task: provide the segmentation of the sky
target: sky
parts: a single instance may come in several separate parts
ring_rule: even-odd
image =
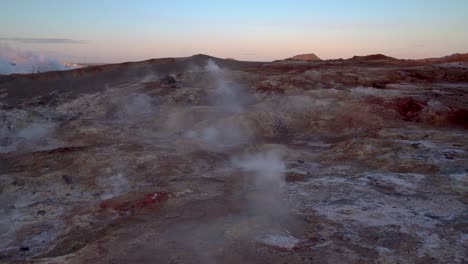
[[[212,1],[104,0],[0,0],[0,44],[12,48],[31,51],[74,62],[109,62],[132,61],[163,57],[182,57],[201,53],[223,58],[266,61],[281,59],[304,53],[314,53],[323,59],[348,58],[357,55],[380,53],[400,58],[415,58],[436,57],[456,53],[468,53],[468,0],[312,0],[226,1],[220,0]]]

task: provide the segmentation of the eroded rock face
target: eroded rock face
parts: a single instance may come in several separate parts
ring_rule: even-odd
[[[74,85],[57,92],[48,85],[61,83],[57,76],[39,75],[32,81],[9,79],[0,84],[0,93],[4,94],[0,116],[0,263],[390,263],[463,263],[467,261],[467,205],[468,145],[467,138],[468,81],[464,64],[414,66],[392,60],[306,62],[284,61],[262,64],[215,60],[201,54],[185,60],[170,59],[129,65],[109,66],[126,80],[93,90],[77,85],[107,78],[107,66],[96,72],[84,69],[72,72]],[[32,82],[44,90],[21,94]],[[146,76],[135,74],[134,70],[149,69]]]

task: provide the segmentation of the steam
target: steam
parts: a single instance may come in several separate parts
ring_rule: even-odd
[[[287,216],[287,208],[282,204],[281,193],[281,189],[285,184],[285,178],[286,166],[283,160],[283,151],[279,148],[272,148],[274,149],[265,150],[252,154],[248,154],[240,157],[236,157],[232,159],[233,166],[240,169],[246,173],[250,173],[252,177],[250,181],[254,189],[252,193],[248,198],[250,203],[252,212],[256,214],[280,217]]]
[[[135,119],[146,116],[154,112],[156,108],[156,100],[151,97],[145,94],[137,93],[132,93],[123,99],[119,104],[121,105],[119,113],[119,116],[124,119],[128,118]]]
[[[243,111],[246,105],[249,101],[248,96],[243,88],[239,85],[234,82],[228,80],[227,75],[227,71],[220,68],[214,61],[210,59],[205,67],[205,69],[210,75],[213,78],[215,86],[215,90],[212,99],[214,105],[221,108],[226,111],[232,113],[239,113]]]
[[[281,152],[278,150],[268,150],[266,151],[240,157],[233,160],[234,165],[239,168],[245,171],[254,173],[256,187],[260,189],[275,190],[279,190],[285,183],[284,176],[286,169],[285,163],[283,162]]]
[[[224,122],[222,123],[218,123],[212,124],[208,126],[198,130],[192,130],[188,132],[186,136],[192,139],[201,143],[201,147],[208,150],[221,152],[229,148],[248,143],[252,136],[247,128],[241,126],[233,122]]]
[[[248,143],[252,137],[252,133],[247,125],[239,116],[245,109],[250,101],[248,93],[244,90],[242,86],[229,79],[230,71],[220,68],[213,60],[209,60],[204,68],[211,82],[208,84],[212,86],[210,95],[212,104],[211,115],[204,116],[204,120],[184,134],[185,136],[199,143],[203,149],[214,151],[223,151],[229,148]]]
[[[160,76],[156,73],[155,73],[152,71],[147,71],[149,72],[142,77],[144,78],[141,78],[140,82],[143,83],[153,82],[160,79]]]
[[[57,144],[57,141],[53,137],[56,127],[55,123],[42,117],[29,117],[27,112],[19,110],[13,111],[0,111],[0,121],[2,121],[0,125],[0,153],[5,153],[22,150],[30,150],[34,151],[47,149]]]
[[[18,73],[22,74],[31,73],[35,73],[51,71],[61,71],[71,69],[74,67],[67,67],[55,59],[47,57],[46,56],[29,51],[24,51],[6,46],[4,45],[0,45],[0,74],[5,74],[3,75]]]
[[[280,248],[291,249],[297,244],[300,240],[294,237],[286,231],[285,234],[274,234],[276,235],[269,234],[259,239],[259,241],[260,241],[266,244],[276,246]]]
[[[117,173],[116,175],[113,175],[107,178],[99,178],[98,180],[98,184],[103,187],[106,191],[100,196],[102,200],[104,200],[112,198],[120,195],[129,191],[129,183],[126,177],[121,173]]]
[[[37,141],[43,139],[53,131],[55,126],[53,124],[49,123],[33,123],[24,128],[19,130],[17,134],[18,138],[19,138],[31,141]]]
[[[211,59],[209,59],[206,66],[205,65],[205,70],[211,72],[216,73],[220,73],[222,71],[220,67]]]

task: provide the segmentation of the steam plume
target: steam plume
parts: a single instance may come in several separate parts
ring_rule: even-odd
[[[0,45],[0,74],[11,74],[18,73],[22,74],[31,73],[45,72],[50,71],[59,71],[71,69],[71,67],[66,67],[57,60],[43,55],[28,51],[24,51],[17,49],[15,49],[5,45]]]

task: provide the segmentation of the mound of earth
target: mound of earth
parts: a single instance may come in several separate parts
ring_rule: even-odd
[[[468,53],[462,54],[458,53],[456,54],[451,54],[453,55],[446,56],[439,58],[427,59],[430,60],[432,62],[444,63],[457,62],[468,62]]]
[[[321,60],[318,56],[313,53],[308,53],[310,54],[302,54],[291,57],[286,60],[303,61],[321,61]]]

